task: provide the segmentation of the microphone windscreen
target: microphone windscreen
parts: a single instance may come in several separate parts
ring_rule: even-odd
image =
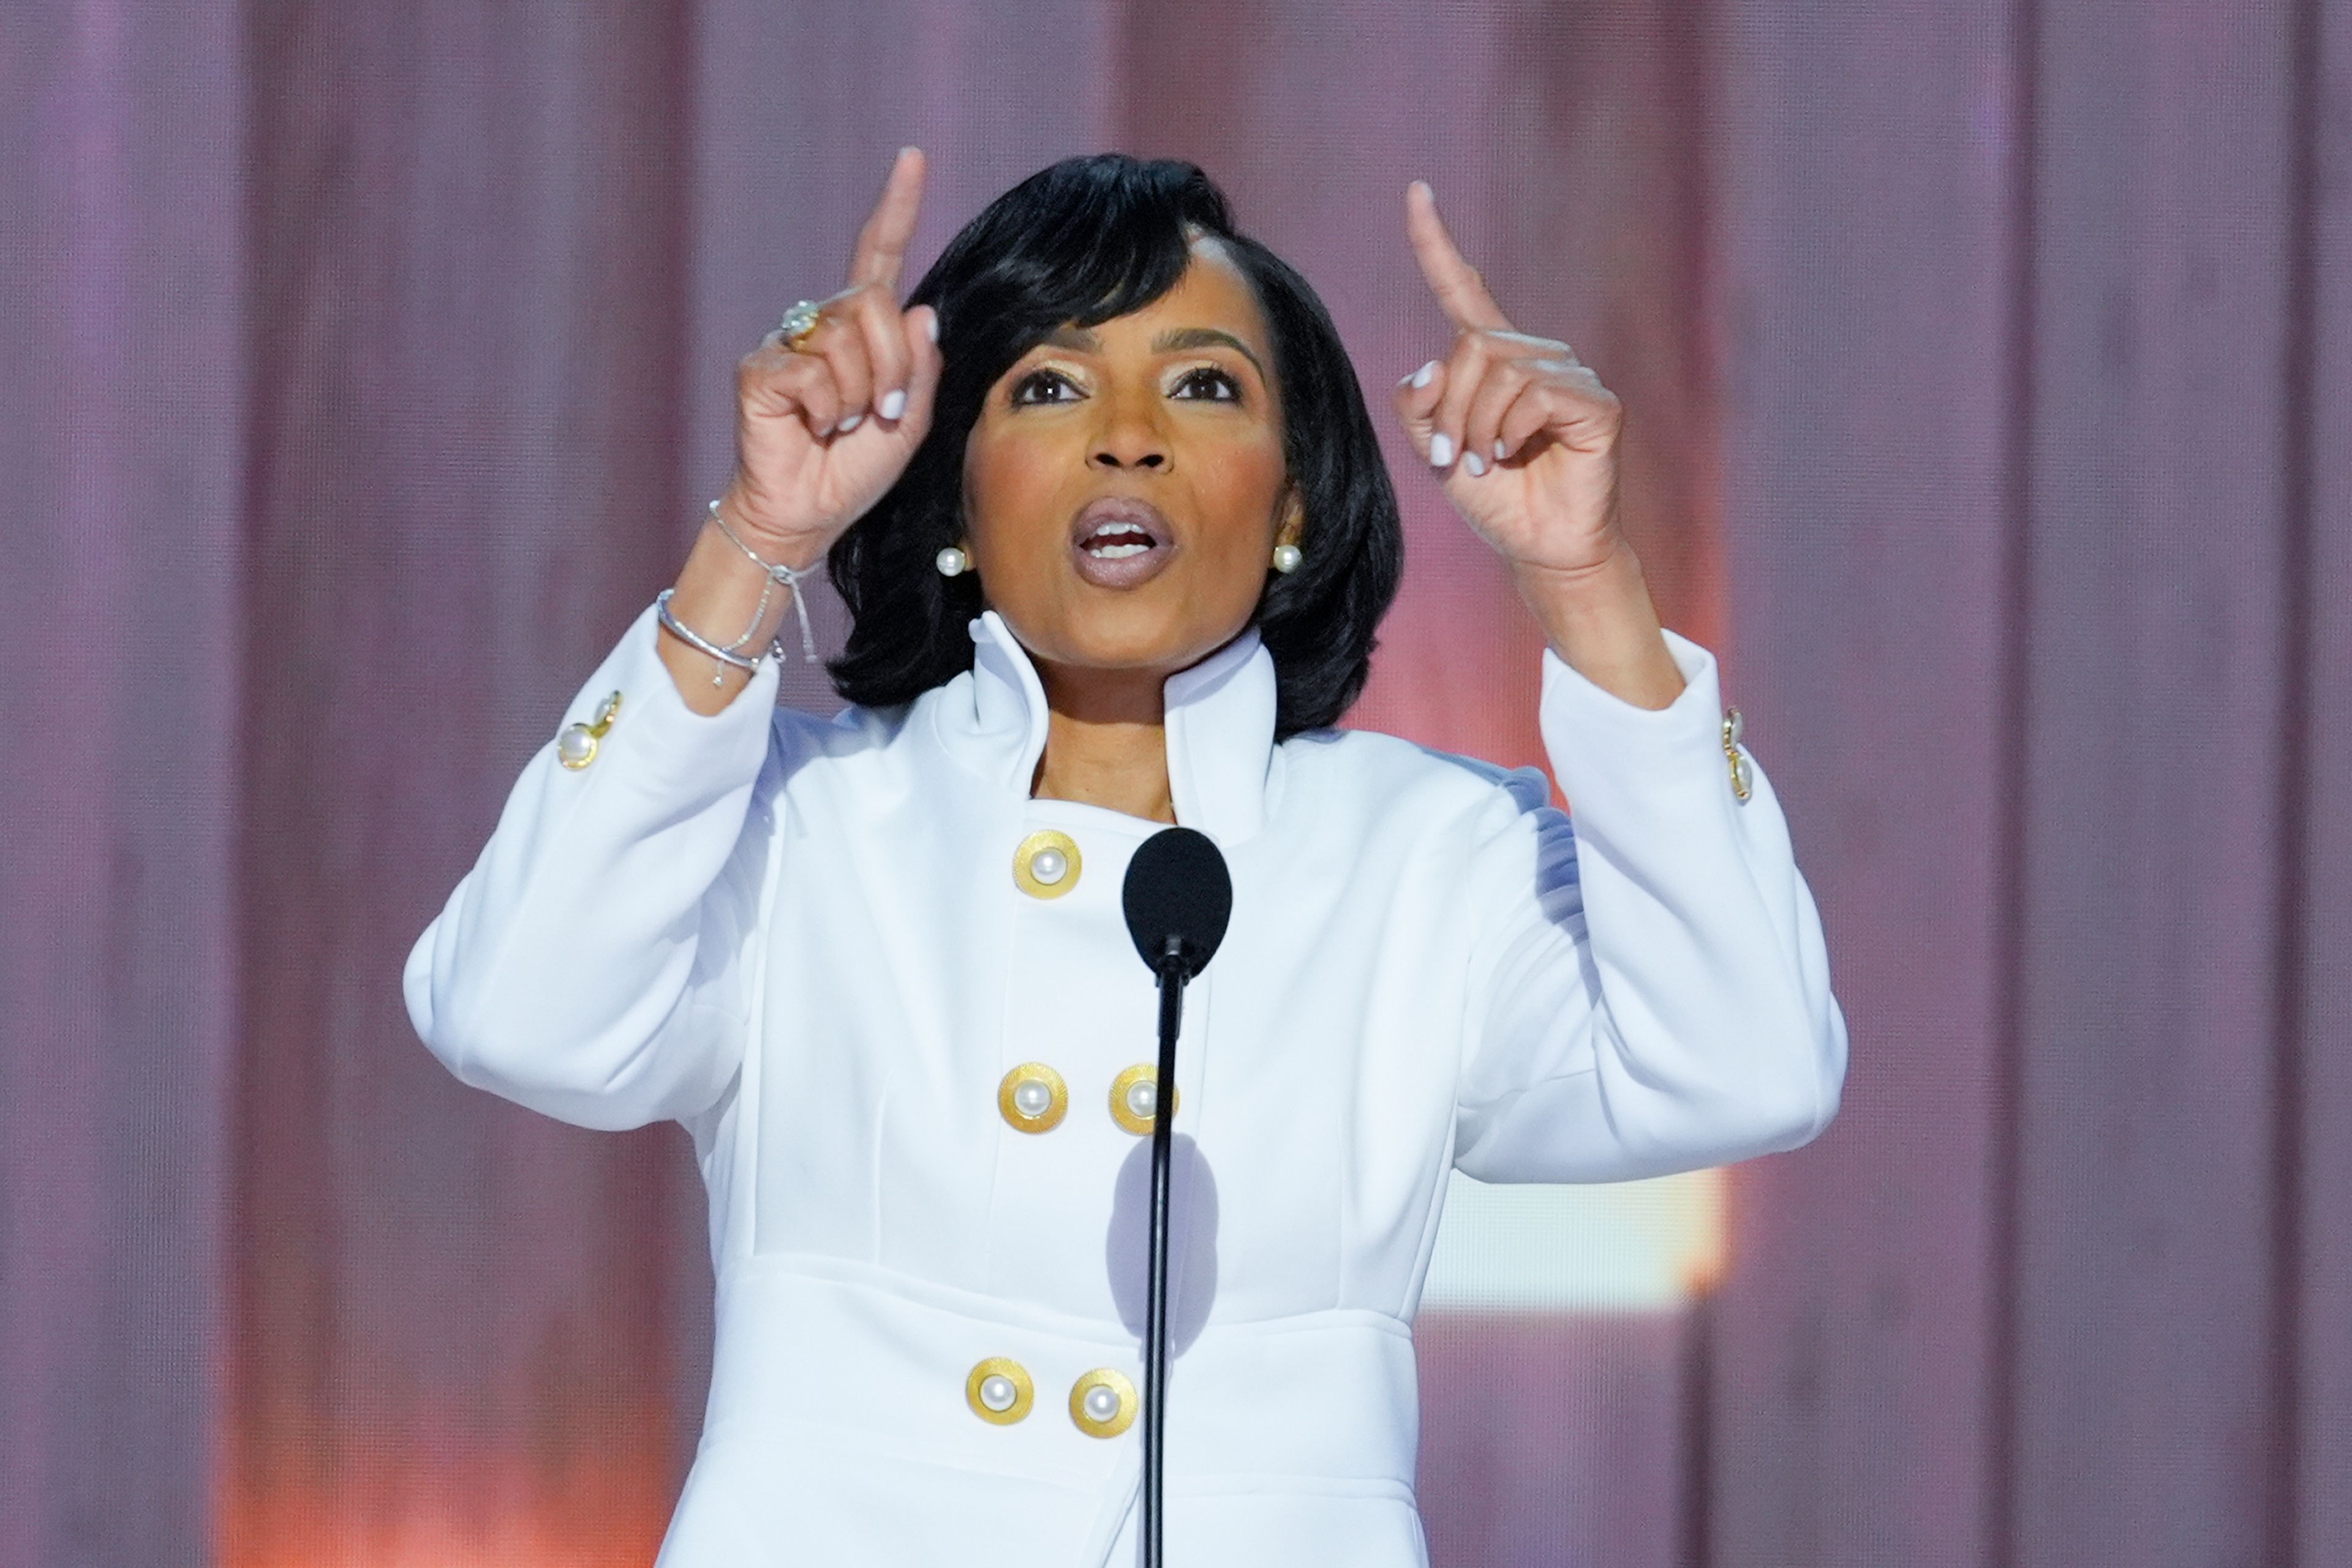
[[[1221,852],[1206,835],[1179,826],[1155,834],[1139,847],[1130,861],[1123,885],[1122,902],[1129,931],[1145,963],[1156,972],[1160,968],[1171,936],[1180,940],[1179,968],[1186,981],[1201,973],[1223,940],[1231,913],[1233,894],[1230,875]]]

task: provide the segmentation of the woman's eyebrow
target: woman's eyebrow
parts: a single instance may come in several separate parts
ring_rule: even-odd
[[[1172,328],[1155,338],[1152,347],[1154,353],[1167,353],[1216,346],[1230,347],[1242,354],[1257,371],[1262,380],[1268,380],[1263,363],[1248,345],[1234,334],[1218,329],[1199,327]]]

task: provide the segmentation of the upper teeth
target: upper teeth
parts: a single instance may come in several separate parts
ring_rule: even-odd
[[[1084,547],[1091,553],[1105,557],[1122,557],[1147,552],[1152,547],[1149,533],[1132,524],[1105,524],[1088,535]]]

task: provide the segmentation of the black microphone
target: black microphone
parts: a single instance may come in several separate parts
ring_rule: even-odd
[[[1202,972],[1220,946],[1229,923],[1234,892],[1223,857],[1206,835],[1181,826],[1163,830],[1143,842],[1131,858],[1121,892],[1125,918],[1140,956],[1158,976],[1160,1006],[1151,1156],[1149,1283],[1147,1291],[1142,1487],[1144,1568],[1161,1568],[1170,1194],[1175,1051],[1184,984]]]
[[[1197,975],[1212,958],[1223,938],[1232,909],[1232,884],[1223,856],[1209,837],[1190,828],[1170,827],[1147,839],[1131,858],[1123,887],[1122,902],[1128,927],[1146,964],[1163,973],[1171,961],[1181,965],[1182,981]]]

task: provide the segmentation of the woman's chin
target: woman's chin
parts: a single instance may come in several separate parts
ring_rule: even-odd
[[[1068,674],[1155,672],[1164,677],[1200,660],[1230,640],[1247,618],[1228,628],[1202,625],[1197,616],[1174,613],[1178,606],[1141,603],[1122,596],[1111,603],[1090,605],[1076,616],[1034,638],[1008,617],[1008,623],[1034,657]]]

